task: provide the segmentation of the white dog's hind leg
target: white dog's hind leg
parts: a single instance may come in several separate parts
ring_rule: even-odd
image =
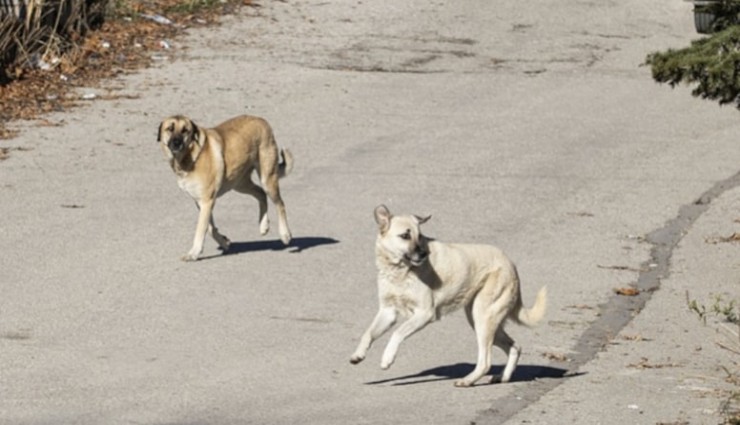
[[[384,308],[380,308],[373,321],[361,338],[357,348],[352,356],[351,355],[350,361],[352,364],[356,364],[360,362],[365,358],[366,354],[372,343],[375,340],[385,333],[395,322],[397,315],[395,308],[386,307]]]
[[[501,376],[500,382],[503,383],[509,382],[514,371],[517,365],[520,354],[520,349],[509,335],[501,327],[496,333],[494,341],[494,345],[502,349],[508,356],[506,365]]]
[[[491,362],[491,351],[496,331],[503,323],[506,317],[506,309],[502,307],[503,301],[500,299],[492,305],[484,305],[481,298],[476,298],[473,303],[469,316],[472,316],[478,347],[478,355],[476,367],[473,371],[463,378],[455,382],[455,386],[460,387],[470,387],[490,370]]]
[[[407,338],[424,327],[434,319],[434,311],[431,309],[428,310],[418,309],[408,320],[398,327],[391,337],[384,351],[381,363],[381,369],[388,369],[394,361],[400,344]]]

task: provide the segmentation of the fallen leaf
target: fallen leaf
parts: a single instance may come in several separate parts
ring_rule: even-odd
[[[561,362],[569,362],[570,360],[566,355],[559,353],[546,352],[541,355],[549,360]]]
[[[639,289],[631,287],[624,287],[622,288],[616,288],[615,291],[616,294],[626,296],[636,296],[640,293]]]

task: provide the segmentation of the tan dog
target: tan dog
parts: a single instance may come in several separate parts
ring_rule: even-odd
[[[489,371],[491,364],[491,348],[494,344],[508,354],[508,359],[500,381],[508,383],[517,365],[520,349],[502,327],[507,319],[532,327],[544,316],[546,305],[546,287],[541,288],[531,309],[524,309],[521,297],[519,280],[515,266],[499,249],[488,245],[448,244],[429,239],[420,233],[420,225],[430,219],[411,215],[393,216],[386,207],[381,205],[375,209],[375,219],[380,228],[375,247],[380,308],[374,320],[362,337],[350,361],[354,364],[361,362],[373,341],[386,332],[395,322],[399,314],[408,318],[391,336],[382,357],[381,368],[386,369],[394,362],[399,345],[408,337],[429,323],[464,305],[468,321],[475,331],[478,344],[478,358],[475,370],[454,384],[459,387],[471,386]]]
[[[269,229],[266,192],[277,208],[281,241],[288,246],[291,240],[291,234],[288,226],[285,207],[280,194],[278,179],[288,174],[293,166],[293,157],[287,149],[279,150],[269,124],[261,118],[249,116],[237,116],[211,129],[201,128],[187,117],[177,115],[164,119],[159,126],[158,137],[162,149],[177,177],[178,185],[195,199],[199,212],[198,220],[192,247],[188,253],[181,258],[185,261],[196,261],[202,252],[206,229],[224,252],[230,247],[230,240],[218,232],[212,214],[216,198],[231,190],[255,196],[259,203],[260,234],[265,235]],[[253,170],[259,175],[262,188],[252,181]]]

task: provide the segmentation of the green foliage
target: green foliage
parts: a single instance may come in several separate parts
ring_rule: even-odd
[[[673,87],[679,84],[695,85],[692,91],[693,96],[717,101],[721,104],[733,103],[740,108],[740,0],[718,0],[707,5],[696,6],[696,11],[710,13],[716,17],[712,25],[714,33],[708,37],[693,41],[690,46],[682,49],[670,49],[664,52],[656,52],[647,56],[646,64],[651,66],[652,76],[657,82],[667,83]]]
[[[693,41],[689,47],[677,50],[671,49],[665,52],[658,52],[650,54],[646,60],[646,64],[650,65],[653,78],[660,83],[668,83],[673,87],[679,83],[696,84],[691,94],[706,99],[717,100],[721,104],[735,103],[736,107],[740,107],[740,26],[731,26],[709,37]]]
[[[707,318],[710,314],[722,318],[729,323],[740,324],[740,307],[735,299],[726,300],[722,295],[714,295],[712,304],[707,309],[707,306],[699,303],[694,299],[689,299],[689,296],[687,292],[686,297],[687,305],[690,311],[691,311],[698,315],[700,320],[705,324]]]

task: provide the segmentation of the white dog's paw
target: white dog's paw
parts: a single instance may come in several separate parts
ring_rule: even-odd
[[[455,380],[454,386],[459,388],[466,387],[471,387],[473,384],[473,382],[471,382],[465,379],[460,379],[456,381]]]
[[[389,369],[394,362],[394,359],[392,358],[388,359],[384,358],[381,362],[380,367],[382,368],[381,369],[385,370]]]
[[[353,354],[350,359],[350,363],[353,364],[357,364],[363,361],[365,357],[362,355],[357,354]]]

